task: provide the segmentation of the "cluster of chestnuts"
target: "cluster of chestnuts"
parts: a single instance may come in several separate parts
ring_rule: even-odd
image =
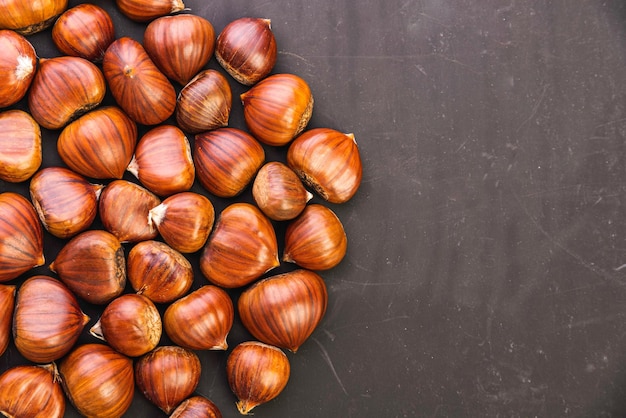
[[[246,17],[230,22],[218,35],[209,21],[188,11],[181,0],[116,0],[116,9],[132,21],[146,23],[143,42],[127,37],[116,38],[112,17],[100,6],[85,3],[69,8],[67,0],[0,0],[0,181],[27,184],[29,196],[10,191],[0,192],[0,357],[11,343],[30,364],[14,366],[0,375],[0,414],[13,417],[39,416],[63,417],[67,400],[85,417],[120,417],[130,408],[135,388],[171,417],[222,417],[215,403],[194,393],[202,375],[198,350],[227,351],[226,376],[241,415],[279,395],[289,381],[290,365],[285,350],[295,353],[321,322],[328,304],[327,288],[320,272],[337,266],[346,255],[347,239],[342,223],[330,207],[350,200],[361,183],[362,167],[354,136],[329,128],[307,128],[315,105],[307,82],[294,74],[273,72],[277,56],[276,40],[268,19]],[[42,167],[42,127],[57,133],[56,150],[63,166]],[[27,36],[47,29],[61,55],[49,58],[39,57]],[[233,81],[248,89],[240,95],[246,129],[229,126]],[[236,313],[253,338],[230,349],[226,340]],[[44,234],[50,234],[64,243],[54,260],[44,260]],[[285,150],[284,161],[266,161],[267,147]],[[101,306],[99,318],[91,318],[81,310],[81,303]],[[284,225],[284,248],[280,254],[275,225]],[[195,281],[191,256],[196,254],[202,277]],[[295,267],[275,276],[270,272],[284,262]],[[216,214],[214,199],[226,199],[226,207]],[[106,92],[111,92],[115,105],[102,105]],[[33,269],[47,264],[50,274],[35,274]],[[253,203],[236,199],[250,189]],[[77,343],[84,330],[94,342]],[[207,68],[213,56],[223,71]],[[15,107],[24,98],[29,111]],[[203,192],[191,191],[196,179]],[[232,289],[241,290],[234,305]]]

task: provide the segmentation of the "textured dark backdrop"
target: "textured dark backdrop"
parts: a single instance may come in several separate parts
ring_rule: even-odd
[[[323,274],[329,289],[329,311],[313,336],[292,356],[292,380],[278,399],[255,409],[255,417],[626,417],[626,212],[625,152],[626,128],[626,7],[621,0],[506,0],[410,0],[222,1],[186,0],[189,10],[210,20],[218,33],[228,22],[242,16],[270,17],[280,50],[275,72],[292,72],[307,80],[317,101],[310,127],[329,127],[355,134],[365,167],[361,189],[349,203],[332,206],[343,222],[349,238],[348,254],[340,266]],[[225,353],[202,353],[203,377],[197,392],[213,400],[227,417],[236,417],[235,400],[225,381]],[[142,27],[118,16],[113,0],[97,2],[116,16],[117,35],[142,39]],[[128,417],[156,417],[161,413],[138,393]],[[56,132],[44,133],[45,166],[61,163],[55,153]],[[31,37],[42,57],[57,55],[47,32]],[[0,360],[0,371],[22,361],[13,345]],[[228,339],[231,346],[251,337],[237,324]],[[48,236],[46,255],[51,262],[61,243]],[[230,124],[242,127],[241,106],[236,99]],[[0,191],[15,190],[26,193],[26,186],[0,183]],[[282,153],[269,150],[269,158],[282,159]],[[218,212],[228,202],[215,199]],[[234,97],[245,90],[233,84]],[[70,406],[67,416],[78,416]],[[94,341],[86,334],[80,341]],[[214,58],[208,67],[218,68]]]

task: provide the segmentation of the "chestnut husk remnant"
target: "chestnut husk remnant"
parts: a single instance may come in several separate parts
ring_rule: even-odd
[[[93,62],[101,62],[107,48],[115,39],[114,24],[109,14],[103,9],[95,4],[83,3],[66,10],[56,21],[52,29],[52,40],[59,50],[65,55],[81,57]]]
[[[12,325],[12,321],[15,303],[16,285],[8,285],[0,284],[0,357],[6,350],[10,340]]]
[[[121,294],[124,290],[126,282],[126,272],[124,250],[119,240],[112,234],[103,230],[88,230],[77,235],[64,245],[54,261],[49,267],[51,271],[57,273],[60,278],[78,297],[92,304],[106,304]]]
[[[12,183],[17,183],[25,181],[32,177],[40,167],[42,162],[42,152],[41,129],[35,120],[26,112],[17,109],[13,109],[0,113],[0,131],[2,135],[0,138],[0,179]]]
[[[287,385],[290,374],[290,363],[283,351],[276,347],[258,341],[247,341],[236,346],[228,357],[226,368],[228,382],[231,389],[238,399],[236,404],[237,408],[242,415],[248,415],[252,409],[277,397]]]
[[[222,418],[221,410],[210,400],[202,396],[192,396],[184,401],[171,413],[170,418]]]
[[[39,275],[27,279],[20,287],[17,294],[13,319],[13,335],[15,346],[23,357],[35,363],[48,363],[59,359],[68,353],[77,341],[84,327],[90,319],[81,309],[75,296],[65,285],[58,280],[47,276]]]
[[[91,343],[80,345],[73,350],[60,362],[59,371],[64,392],[71,403],[83,416],[90,417],[113,418],[121,417],[130,408],[134,395],[134,373],[132,360],[105,344]]]
[[[25,96],[36,73],[37,59],[36,51],[31,43],[23,36],[11,30],[0,30],[0,50],[4,52],[0,57],[0,108],[7,107],[17,103]]]
[[[0,283],[9,281],[17,277],[35,267],[43,265],[45,261],[43,251],[43,228],[34,207],[30,201],[21,195],[13,192],[0,193]]]
[[[82,116],[69,124],[61,131],[57,143],[57,150],[64,163],[72,170],[87,177],[99,179],[121,179],[128,165],[132,158],[137,141],[137,125],[123,110],[115,106],[103,106]]]
[[[113,42],[105,52],[102,65],[104,75],[109,85],[112,94],[119,106],[136,122],[145,125],[156,125],[163,122],[174,113],[176,102],[176,91],[168,79],[157,67],[152,61],[141,44],[130,37],[122,37]]]
[[[176,15],[160,17],[149,24],[145,29],[143,43],[145,50],[157,66],[167,77],[176,81],[181,85],[186,85],[209,61],[214,51],[215,37],[214,29],[210,22],[202,17],[190,14],[180,14]]]
[[[341,221],[331,209],[321,204],[309,204],[300,215],[288,224],[285,234],[285,246],[282,260],[286,262],[292,262],[306,269],[315,270],[327,270],[336,266],[345,256],[347,249],[347,237]]]
[[[240,95],[243,105],[245,123],[254,137],[265,144],[273,146],[282,146],[288,144],[292,139],[303,131],[309,122],[313,112],[314,100],[310,88],[305,80],[293,74],[275,74],[262,79],[248,90]]]
[[[290,144],[287,155],[287,163],[298,175],[304,183],[313,189],[325,200],[337,204],[346,202],[353,197],[360,185],[362,177],[362,164],[359,151],[353,134],[346,134],[330,128],[316,128],[304,132],[300,135]]]
[[[217,37],[215,55],[218,62],[237,82],[246,85],[252,85],[264,78],[271,72],[276,62],[277,48],[275,37],[271,29],[271,20],[251,17],[243,17],[230,22]]]
[[[174,343],[186,348],[194,350],[226,350],[228,346],[226,339],[234,320],[234,306],[227,292],[217,286],[205,285],[186,296],[174,302],[166,309],[163,320],[166,333]]]
[[[42,127],[49,129],[61,129],[72,121],[98,106],[104,98],[106,90],[106,82],[101,70],[93,63],[83,58],[70,56],[62,56],[53,58],[39,60],[39,67],[32,82],[28,95],[28,104],[31,115]]]
[[[0,29],[11,29],[25,36],[34,34],[42,31],[52,25],[59,15],[63,13],[68,7],[68,0],[52,0],[34,1],[12,0],[1,0],[0,7],[4,12],[0,14]],[[12,12],[8,13],[9,9]]]
[[[235,203],[230,205],[222,211],[215,227],[204,248],[200,258],[200,268],[202,273],[211,283],[228,288],[240,287],[250,283],[280,264],[277,254],[277,244],[275,232],[270,221],[257,207],[247,203]]]
[[[268,344],[287,349],[295,353],[314,331],[324,315],[328,304],[328,295],[324,280],[316,273],[301,269],[266,278],[255,283],[242,293],[238,301],[238,310],[243,324],[253,336],[259,340]]]
[[[199,358],[193,351],[181,347],[171,346],[160,346],[141,357],[135,363],[135,380],[137,387],[147,399],[169,415],[174,409],[194,392],[199,382],[201,371],[201,364]]]
[[[54,363],[39,365],[20,365],[10,368],[0,375],[0,415],[10,417],[32,417],[39,416],[49,418],[63,418],[66,407],[66,403],[57,368]]]

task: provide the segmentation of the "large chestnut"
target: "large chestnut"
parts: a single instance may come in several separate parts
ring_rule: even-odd
[[[11,30],[0,30],[0,49],[3,53],[0,57],[0,108],[9,106],[14,104],[21,100],[25,95],[35,75],[37,62],[37,56],[33,45],[25,38],[21,35]],[[7,12],[3,12],[0,16],[4,16]]]
[[[42,31],[52,25],[57,17],[67,9],[68,5],[68,0],[43,0],[35,1],[13,0],[0,0],[0,8],[3,12],[0,15],[0,29],[11,29],[23,35],[31,35]]]

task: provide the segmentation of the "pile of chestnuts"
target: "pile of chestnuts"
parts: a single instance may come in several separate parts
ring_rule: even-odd
[[[226,377],[241,415],[277,397],[289,382],[290,358],[306,342],[323,318],[329,301],[322,273],[340,264],[349,244],[341,221],[331,208],[352,198],[362,182],[362,163],[354,137],[331,128],[308,128],[315,105],[308,82],[293,73],[273,73],[277,57],[276,40],[268,18],[242,17],[231,22],[218,34],[207,19],[193,14],[180,0],[115,0],[115,10],[132,21],[145,24],[142,42],[127,36],[116,37],[112,16],[102,8],[89,2],[69,8],[67,0],[0,0],[0,184],[24,184],[27,193],[0,190],[0,357],[12,343],[25,362],[0,373],[0,415],[15,417],[36,416],[63,417],[68,401],[81,415],[92,417],[120,417],[129,409],[136,390],[171,417],[222,417],[216,404],[195,392],[202,376],[199,354],[203,349],[226,352]],[[47,31],[60,54],[52,58],[39,57],[28,36]],[[56,143],[46,143],[46,152],[55,147],[62,165],[42,167],[42,128],[56,136]],[[245,87],[240,97],[245,127],[230,125],[234,85]],[[227,338],[237,317],[251,338],[230,348]],[[43,246],[49,237],[63,244],[51,261]],[[83,306],[98,306],[98,318],[85,314]],[[285,155],[268,161],[267,149]],[[207,66],[214,56],[217,70]],[[274,275],[274,268],[292,265]]]

